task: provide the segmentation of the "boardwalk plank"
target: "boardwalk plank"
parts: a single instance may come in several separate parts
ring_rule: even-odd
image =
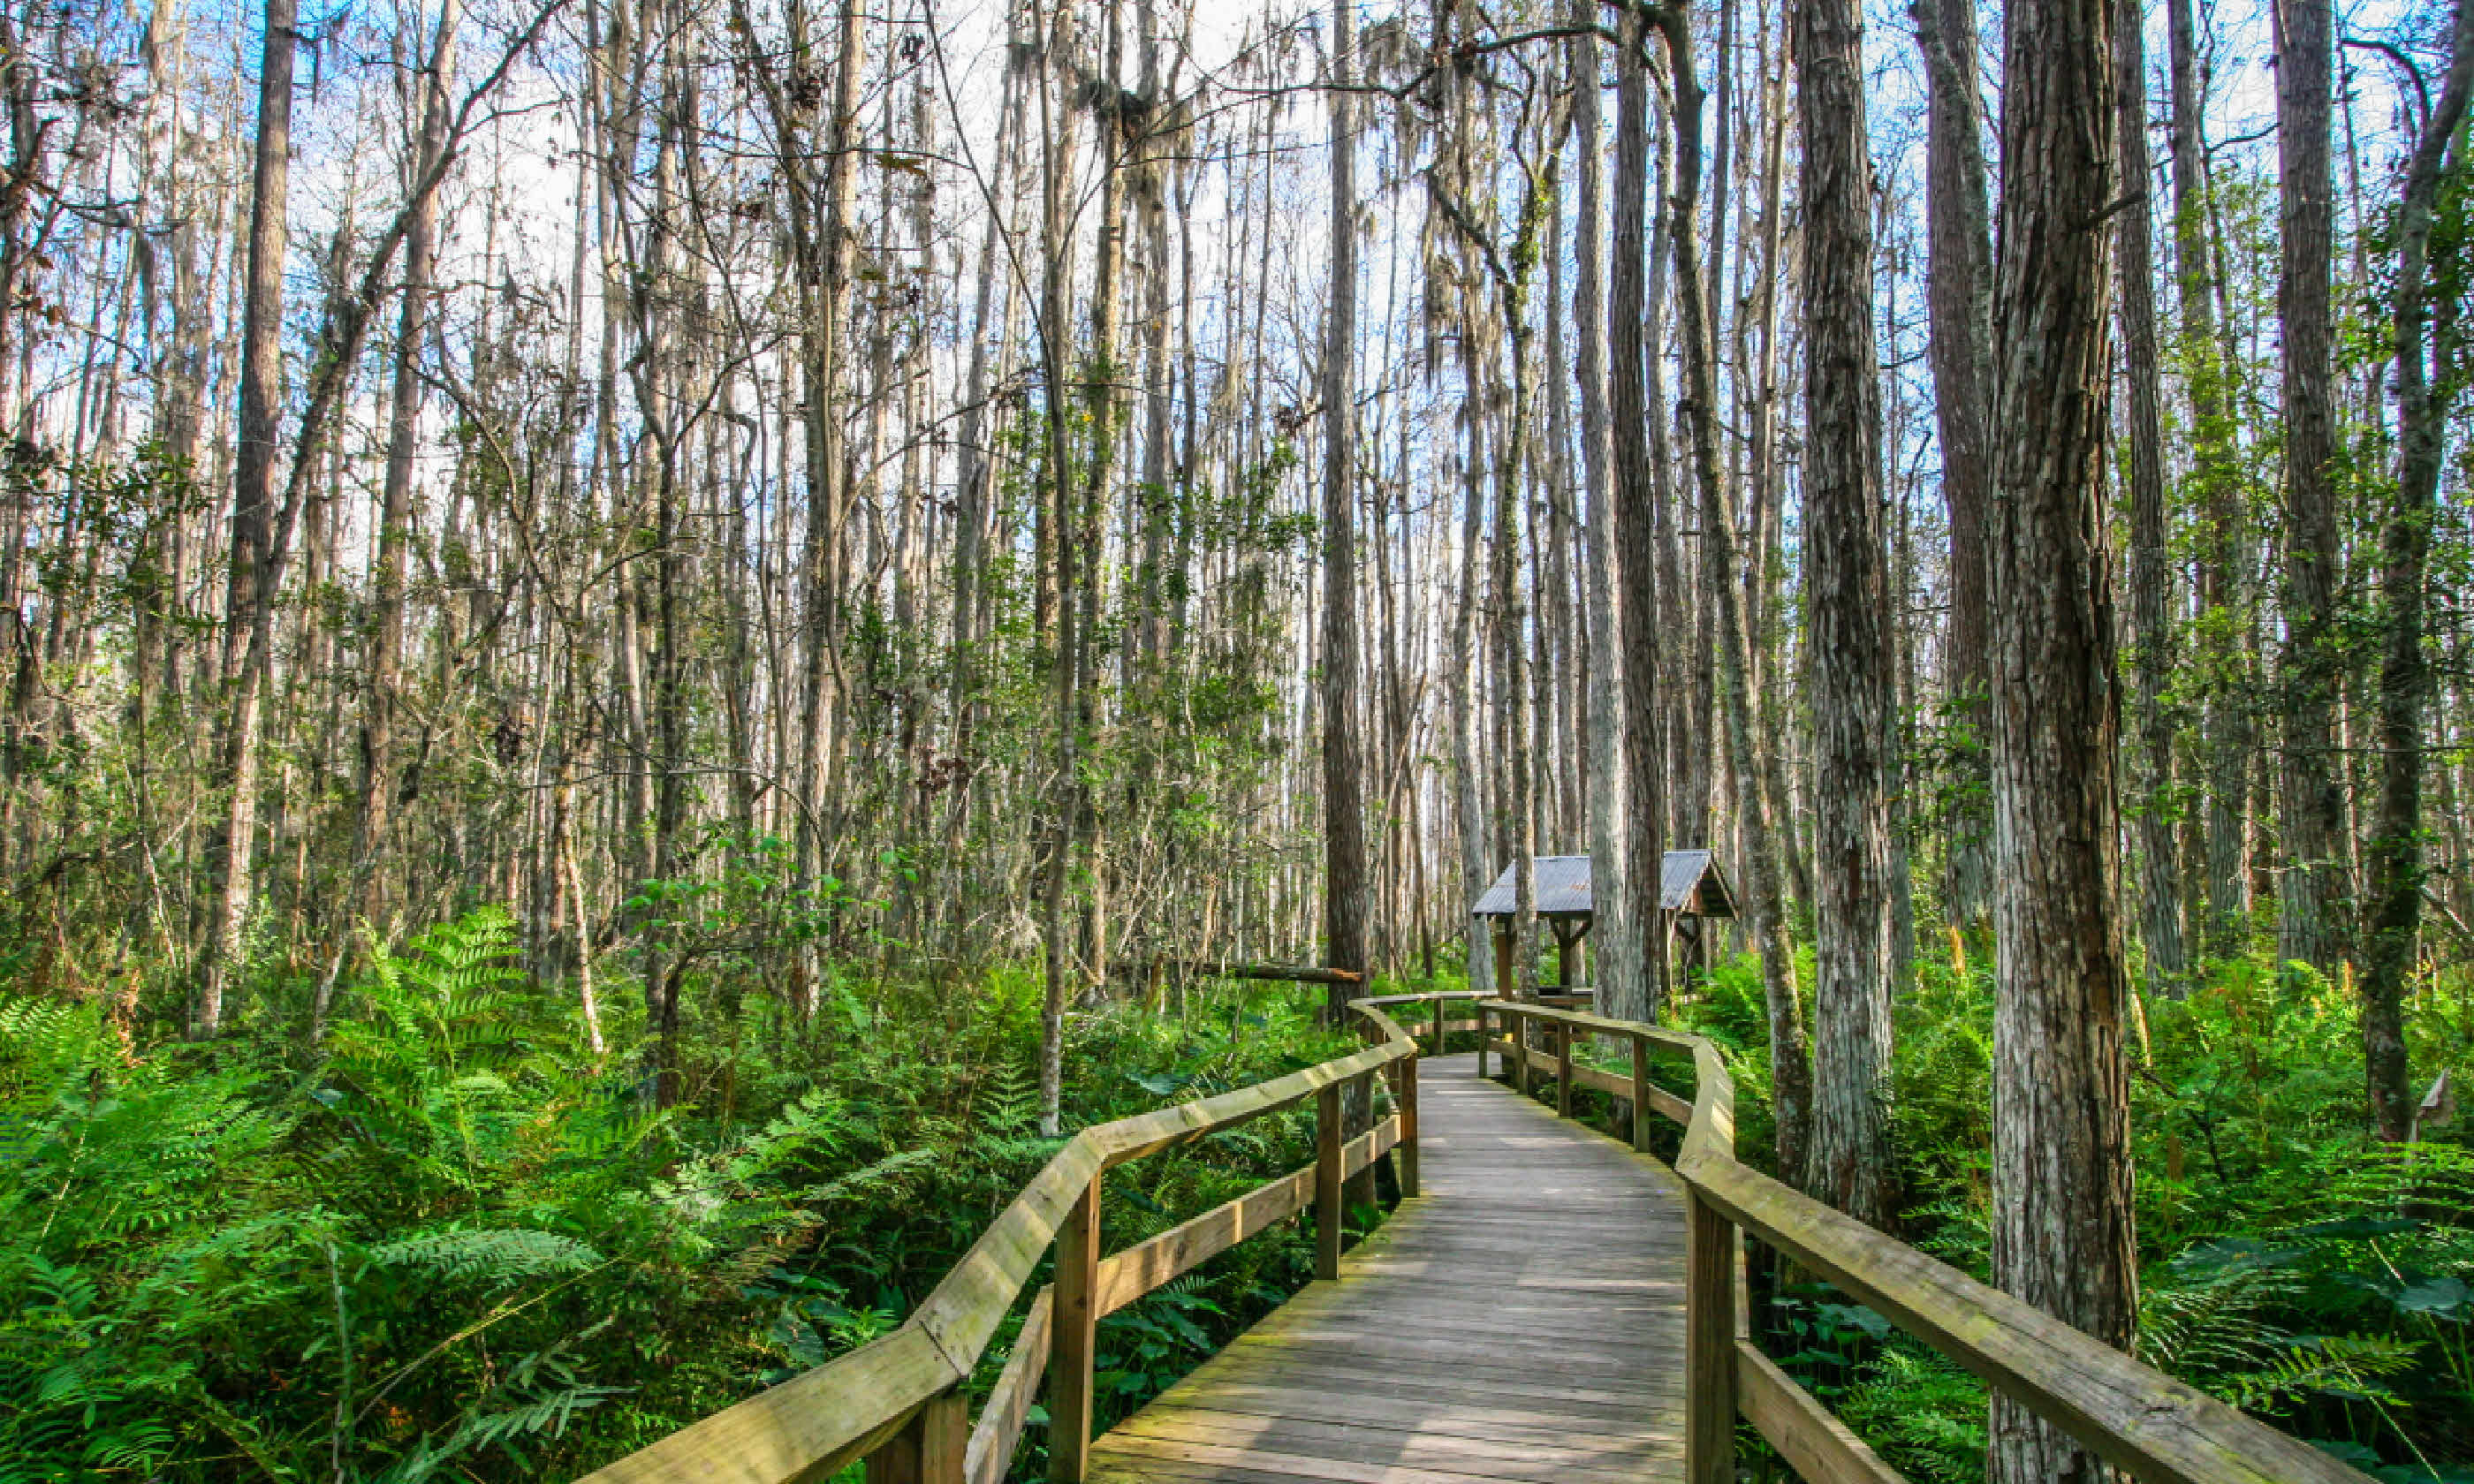
[[[1089,1479],[1104,1484],[1610,1484],[1682,1479],[1684,1213],[1680,1187],[1666,1171],[1472,1073],[1469,1057],[1425,1062],[1420,1098],[1424,1196],[1397,1209],[1375,1235],[1345,1257],[1339,1280],[1315,1283],[1091,1448]]]

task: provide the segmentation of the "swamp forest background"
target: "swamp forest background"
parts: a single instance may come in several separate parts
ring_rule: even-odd
[[[1744,1091],[1742,1148],[1785,1179],[2398,1484],[2474,1479],[2474,1165],[2451,1086],[2474,1048],[2474,469],[2466,435],[2474,9],[2463,1],[1475,0],[1236,7],[1184,0],[43,1],[0,10],[0,1480],[568,1478],[892,1327],[1072,1128],[1302,1066],[1345,1045],[1322,993],[1224,976],[1239,964],[1322,964],[1389,986],[1535,991],[1546,964],[1523,870],[1514,984],[1498,985],[1467,906],[1508,864],[1588,853],[1600,904],[1585,974],[1605,1009],[1717,1038]],[[1765,1295],[1772,1352],[1915,1480],[2038,1477],[1971,1378],[1823,1288]],[[1104,1420],[1133,1408],[1307,1279],[1306,1236],[1255,1240],[1103,1326]],[[1146,1236],[1309,1158],[1300,1114],[1222,1135],[1110,1185],[1110,1245]],[[1710,847],[1741,904],[1708,967],[1674,969],[1640,860]],[[2070,1147],[2026,1087],[2073,1097],[2103,1137]]]

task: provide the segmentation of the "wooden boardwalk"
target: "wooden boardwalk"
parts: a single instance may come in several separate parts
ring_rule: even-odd
[[[1460,1484],[1477,1479],[1593,1483],[1683,1478],[1684,1194],[1664,1168],[1475,1074],[1468,1055],[1423,1063],[1420,1089],[1421,1199],[1402,1205],[1372,1238],[1345,1257],[1340,1280],[1311,1285],[1132,1418],[1092,1443],[1089,1476],[1097,1484],[1148,1479],[1261,1484],[1302,1479],[1361,1484]]]

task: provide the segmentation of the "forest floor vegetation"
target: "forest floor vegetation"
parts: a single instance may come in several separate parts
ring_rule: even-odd
[[[2413,1145],[2386,1145],[2369,1135],[2363,1113],[2363,1052],[2354,996],[2302,968],[2245,958],[2217,964],[2183,998],[2145,995],[2145,1032],[2129,1049],[2140,1255],[2139,1355],[2147,1362],[2318,1446],[2389,1484],[2474,1484],[2474,1152],[2461,1124],[2435,1120]],[[1918,959],[1913,985],[1898,997],[1893,1092],[1904,1240],[1984,1280],[1990,1276],[1994,980],[1988,955]],[[1911,1480],[1973,1484],[1985,1476],[1985,1393],[1981,1382],[1825,1284],[1790,1281],[1768,1292],[1766,1349]],[[1722,1045],[1738,1088],[1738,1146],[1748,1161],[1769,1164],[1768,1037],[1758,963],[1748,956],[1724,965],[1675,1018]],[[2430,979],[2407,1016],[2413,1065],[2463,1067],[2474,1053],[2474,971],[2453,967]],[[1807,950],[1798,979],[1811,983]],[[1748,1457],[1763,1447],[1747,1431]]]
[[[491,908],[432,930],[342,988],[322,1041],[270,1019],[208,1044],[152,1038],[110,1000],[0,995],[0,1480],[278,1478],[408,1484],[428,1477],[568,1479],[892,1328],[1060,1143],[1035,1135],[1039,978],[1008,965],[947,985],[836,979],[808,1024],[753,993],[686,1048],[692,1099],[667,1111],[651,1104],[624,993],[604,992],[613,1051],[593,1055],[572,995],[518,969],[513,920]],[[1182,1017],[1104,1000],[1070,1017],[1064,1122],[1071,1129],[1249,1084],[1332,1056],[1348,1042],[1312,1023],[1310,995],[1260,986],[1193,995]],[[1311,1276],[1312,1237],[1291,1223],[1102,1322],[1102,1424],[1140,1405]],[[1106,1245],[1133,1243],[1313,1159],[1311,1105],[1128,1166],[1107,1184]],[[1043,1467],[1034,1426],[1016,1472]],[[975,1383],[993,1381],[1007,1335]]]

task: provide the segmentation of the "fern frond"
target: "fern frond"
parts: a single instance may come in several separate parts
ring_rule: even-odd
[[[451,1281],[474,1281],[497,1284],[536,1277],[569,1274],[587,1270],[601,1262],[600,1255],[584,1242],[551,1233],[523,1229],[450,1230],[424,1234],[376,1247],[370,1256],[383,1266],[421,1269]]]
[[[2169,1265],[2143,1285],[2139,1331],[2142,1355],[2152,1365],[2206,1388],[2214,1378],[2259,1370],[2294,1337],[2263,1316],[2299,1292],[2301,1281],[2290,1271],[2274,1267],[2231,1265],[2182,1267]]]
[[[2303,1336],[2292,1340],[2263,1368],[2227,1377],[2222,1394],[2244,1410],[2266,1410],[2316,1394],[2394,1405],[2399,1400],[2382,1381],[2411,1370],[2424,1342],[2373,1334]]]

